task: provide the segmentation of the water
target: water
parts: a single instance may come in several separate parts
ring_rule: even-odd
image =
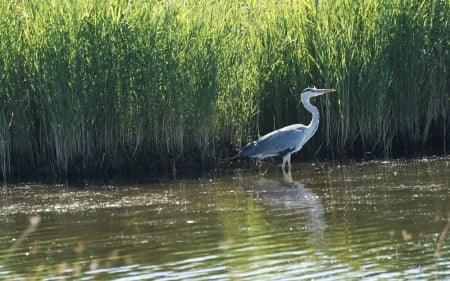
[[[19,185],[2,188],[0,202],[0,279],[11,280],[278,280],[442,280],[450,278],[450,157],[409,161],[366,162],[339,166],[331,163],[303,164],[294,166],[291,177],[282,174],[279,167],[270,166],[267,174],[263,175],[246,173],[229,178],[206,179],[157,185],[135,185],[89,186],[82,188],[36,185]]]

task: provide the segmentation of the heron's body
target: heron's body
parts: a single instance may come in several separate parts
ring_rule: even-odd
[[[316,96],[335,91],[334,89],[326,89],[306,88],[301,95],[301,100],[304,106],[312,115],[312,119],[309,125],[295,124],[287,126],[269,133],[259,138],[258,140],[251,142],[241,149],[239,153],[239,157],[248,157],[261,159],[271,157],[283,157],[283,162],[282,167],[284,171],[286,162],[288,165],[289,171],[291,166],[290,161],[291,154],[298,152],[309,139],[314,135],[318,128],[320,115],[318,109],[310,103],[310,98]]]

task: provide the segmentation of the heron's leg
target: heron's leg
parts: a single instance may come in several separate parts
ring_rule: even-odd
[[[291,169],[290,157],[290,153],[289,153],[284,156],[283,157],[283,162],[282,167],[283,171],[286,171],[285,168],[286,161],[288,164],[288,171],[292,170]]]
[[[291,173],[291,155],[289,152],[288,157],[288,173]]]
[[[290,171],[288,172],[287,173],[284,169],[282,172],[283,172],[283,178],[284,182],[289,184],[293,183],[292,176]]]

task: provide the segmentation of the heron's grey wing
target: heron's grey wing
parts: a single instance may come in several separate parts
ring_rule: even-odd
[[[246,157],[253,157],[262,158],[278,156],[282,156],[286,154],[295,150],[300,145],[305,134],[305,127],[298,125],[293,125],[275,131],[263,136],[255,142],[250,143],[245,147],[241,150],[241,156]]]

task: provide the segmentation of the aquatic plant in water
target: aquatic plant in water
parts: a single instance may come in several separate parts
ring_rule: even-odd
[[[238,1],[211,3],[206,1],[32,1],[1,1],[0,22],[2,38],[0,42],[0,167],[3,180],[9,175],[20,176],[26,173],[62,175],[143,171],[157,175],[178,170],[200,170],[209,168],[220,159],[235,153],[238,147],[259,135],[310,116],[299,105],[299,91],[307,86],[334,87],[340,94],[325,99],[318,105],[326,120],[304,155],[314,154],[320,146],[322,155],[359,157],[367,151],[382,156],[416,153],[428,146],[439,152],[446,152],[449,133],[449,125],[450,5],[447,1],[374,1]]]

